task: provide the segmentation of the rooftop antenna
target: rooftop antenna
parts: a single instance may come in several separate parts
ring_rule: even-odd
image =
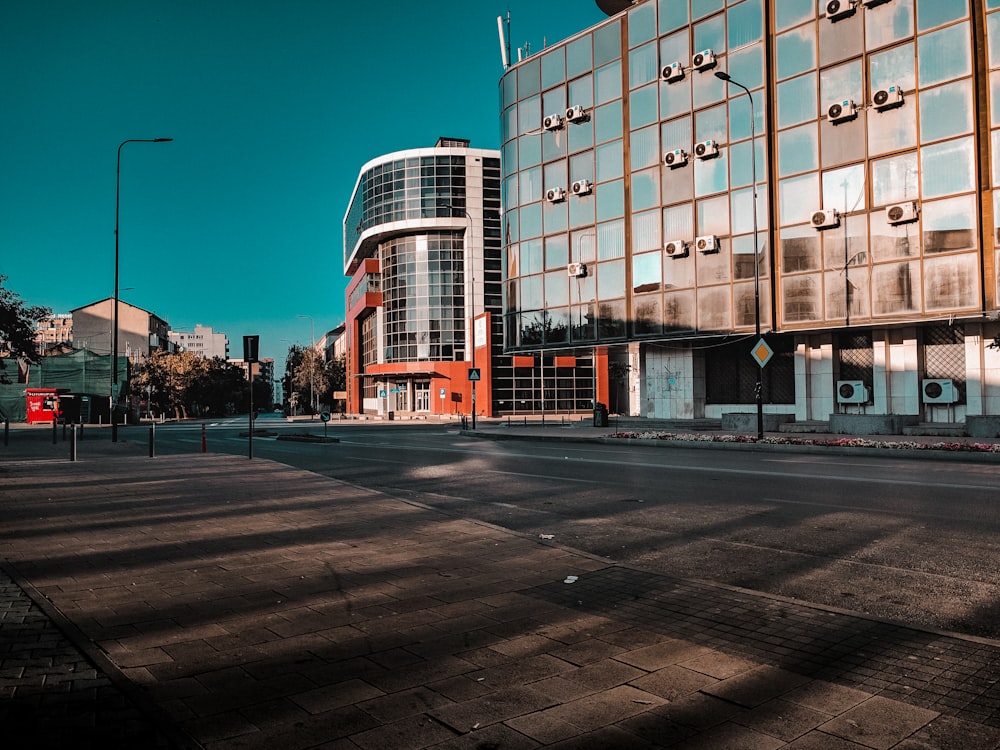
[[[509,56],[504,32],[502,15],[497,17],[497,22],[499,37],[501,57],[504,70],[509,69]],[[509,10],[508,12],[508,25],[509,23]]]

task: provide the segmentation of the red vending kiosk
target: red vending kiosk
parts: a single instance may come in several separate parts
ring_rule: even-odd
[[[60,413],[59,395],[68,389],[46,388],[29,388],[25,390],[27,402],[27,420],[28,424],[51,422],[58,420]]]

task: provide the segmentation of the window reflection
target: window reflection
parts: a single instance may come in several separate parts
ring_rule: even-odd
[[[922,302],[919,262],[902,262],[877,265],[872,270],[872,307],[875,315],[885,315],[916,312],[920,310]]]
[[[632,211],[640,211],[651,208],[660,204],[660,168],[640,172],[633,172],[632,177]]]
[[[824,66],[860,55],[863,50],[863,11],[835,23],[825,20],[819,23],[819,41],[820,65]]]
[[[702,142],[711,139],[723,145],[727,139],[727,106],[723,104],[700,112],[696,114],[695,138],[696,142]]]
[[[781,80],[807,71],[816,67],[816,39],[815,32],[812,26],[804,26],[779,35],[776,39],[777,55],[777,78]]]
[[[763,36],[763,16],[761,6],[761,0],[747,0],[730,8],[728,14],[728,49],[732,50],[761,40]]]
[[[779,185],[780,201],[780,215],[782,224],[796,224],[808,219],[814,211],[821,207],[819,200],[819,178],[817,174],[812,173],[798,177],[782,180]]]
[[[859,164],[848,167],[828,171],[823,174],[822,180],[824,208],[837,208],[842,214],[865,210],[866,200],[865,170],[863,165]]]
[[[623,176],[624,171],[622,141],[618,140],[598,147],[596,151],[596,173],[598,183]]]
[[[781,230],[780,249],[781,270],[785,273],[791,273],[802,271],[817,270],[820,266],[820,239],[816,230],[810,224],[793,227],[788,227]]]
[[[718,55],[724,53],[726,49],[725,24],[725,15],[718,15],[694,25],[694,47],[696,51],[711,49]],[[701,0],[703,4],[707,2],[713,2],[720,7],[712,10],[722,8],[723,1],[707,0]],[[699,17],[699,13],[693,13],[695,18]],[[694,0],[695,5],[699,4],[699,0]]]
[[[524,240],[520,245],[520,260],[521,274],[525,276],[540,273],[543,269],[542,240]]]
[[[697,290],[697,329],[704,332],[714,332],[727,331],[732,327],[731,316],[731,298],[729,286],[711,287]]]
[[[663,319],[665,330],[684,331],[695,329],[695,315],[696,305],[694,291],[667,292],[664,296]]]
[[[598,69],[595,75],[595,104],[602,104],[621,97],[622,93],[621,68],[620,62],[616,62]]]
[[[893,0],[893,2],[866,9],[864,14],[866,38],[869,50],[878,47],[912,36],[914,25],[913,0]]]
[[[656,43],[650,43],[629,52],[629,87],[633,89],[646,84],[657,81],[659,77],[659,57]]]
[[[822,285],[819,274],[812,275],[787,277],[782,280],[783,319],[787,322],[805,322],[816,321],[820,319],[820,298]]]
[[[972,132],[973,128],[973,103],[971,78],[958,81],[934,88],[921,90],[919,98],[920,104],[920,137],[922,142],[931,141]]]
[[[662,153],[659,147],[659,129],[655,125],[632,133],[630,141],[630,151],[631,169],[636,170],[656,165],[660,162]]]
[[[624,220],[620,219],[614,221],[606,222],[598,225],[596,234],[597,240],[597,258],[600,261],[625,257],[624,226]]]
[[[695,196],[700,197],[727,190],[728,186],[728,153],[724,148],[717,157],[703,160],[697,159],[694,164],[695,190]]]
[[[752,234],[732,238],[731,244],[733,260],[733,279],[752,279],[755,275],[755,260],[760,266],[758,273],[762,277],[767,276],[767,258],[766,243],[761,236],[757,238],[761,243],[761,252],[754,256],[754,239]]]
[[[940,25],[966,17],[968,13],[967,8],[968,0],[951,0],[947,2],[940,2],[940,0],[917,0],[917,8],[918,30],[922,32]]]
[[[673,30],[687,24],[689,19],[688,14],[688,3],[674,0],[658,0],[657,4],[658,8],[659,22],[658,31],[662,34]]]
[[[654,252],[640,254],[633,256],[632,269],[633,292],[640,293],[659,291],[662,287],[662,275],[661,264],[663,257],[661,252]]]
[[[692,252],[696,257],[695,262],[698,286],[702,286],[725,283],[731,280],[732,267],[730,249],[728,239],[720,239],[721,248],[717,253],[702,254],[692,248]]]
[[[784,29],[815,17],[816,4],[815,0],[784,0],[776,5],[774,11],[777,29]]]
[[[828,166],[859,160],[865,158],[865,134],[869,112],[864,109],[859,109],[857,119],[834,124],[827,120],[822,121],[820,125],[820,131],[822,155],[822,166]],[[880,113],[872,112],[872,117]]]
[[[548,308],[565,306],[569,304],[568,289],[568,277],[564,269],[545,274],[544,278],[545,298],[545,306]]]
[[[832,68],[825,69],[820,75],[821,105],[824,112],[833,103],[852,99],[859,107],[866,101],[862,89],[862,68],[860,59],[849,63]]]
[[[854,271],[850,268],[827,272],[825,276],[825,319],[830,320],[846,319],[853,323],[870,317],[870,296],[868,267]]]
[[[622,103],[620,99],[609,104],[604,105],[596,109],[593,116],[595,143],[602,143],[617,138],[621,138],[622,110]],[[578,129],[582,125],[574,124],[570,131]]]
[[[811,73],[781,83],[777,86],[778,104],[778,127],[783,128],[816,118],[817,112],[816,73]]]
[[[970,194],[945,200],[925,202],[921,207],[921,222],[923,230],[922,244],[925,254],[929,254],[974,249],[978,246],[976,239],[977,216],[975,195]]]
[[[566,55],[567,77],[572,78],[576,76],[588,72],[592,67],[592,35],[586,34],[566,45]]]
[[[969,137],[923,147],[920,154],[922,167],[921,174],[922,193],[925,198],[941,196],[952,193],[974,190],[973,138]]]
[[[597,220],[601,221],[624,216],[624,183],[621,179],[599,185],[595,192],[597,196]]]
[[[727,194],[710,199],[699,201],[697,205],[697,236],[714,234],[721,237],[730,235],[729,206],[729,200]]]
[[[614,60],[618,60],[621,55],[621,20],[606,24],[594,31],[594,66],[598,67]]]
[[[628,36],[630,48],[647,41],[655,36],[656,23],[655,4],[647,3],[630,9],[628,19]]]
[[[870,218],[871,228],[871,239],[870,244],[873,261],[880,262],[914,257],[920,254],[920,221],[902,224],[890,225],[887,220],[884,212],[872,213]]]
[[[921,36],[918,40],[918,68],[920,85],[924,87],[971,74],[971,55],[968,23],[963,23]]]
[[[653,294],[643,294],[634,296],[633,305],[633,334],[638,335],[660,334],[662,330],[660,308],[660,296]]]
[[[687,241],[695,237],[692,207],[688,204],[663,209],[663,234],[665,243],[672,240],[683,240]]]
[[[818,132],[816,123],[810,123],[799,127],[783,131],[778,134],[778,163],[779,175],[783,176],[816,169],[818,168]]]
[[[925,306],[928,311],[939,310],[948,310],[977,307],[979,294],[978,255],[973,253],[962,255],[924,260],[924,288]]]
[[[752,90],[764,85],[764,75],[763,62],[764,48],[762,43],[758,43],[751,46],[730,52],[728,56],[728,71],[734,79],[745,85]]]
[[[598,299],[602,300],[623,297],[625,293],[625,264],[624,260],[599,263],[597,277]]]
[[[903,201],[908,199],[913,200],[918,196],[917,187],[917,154],[912,152],[872,162],[872,187],[873,205],[880,206]]]
[[[546,89],[563,81],[566,77],[565,54],[565,48],[561,46],[551,51],[545,53],[541,59],[541,70],[542,88]]]
[[[630,127],[636,128],[651,124],[658,120],[658,94],[659,84],[655,83],[632,92],[629,102],[630,114]]]
[[[892,86],[899,86],[905,91],[912,91],[916,86],[916,79],[913,43],[908,43],[877,54],[873,54],[870,59],[870,76],[872,92]]]
[[[564,234],[559,234],[550,236],[545,239],[545,268],[565,270],[565,266],[569,263],[569,256],[568,235]]]
[[[622,338],[626,333],[626,311],[624,299],[615,301],[602,301],[599,305],[598,332],[598,338],[602,340]]]
[[[659,209],[640,213],[634,213],[632,217],[632,247],[635,252],[658,249],[662,246],[661,227],[661,219]]]

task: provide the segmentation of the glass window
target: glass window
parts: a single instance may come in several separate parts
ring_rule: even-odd
[[[733,50],[761,40],[763,36],[763,17],[761,5],[761,0],[747,0],[729,8],[728,15],[728,49]]]
[[[776,43],[777,51],[777,75],[779,80],[787,78],[816,68],[816,41],[815,30],[811,24],[778,35]]]
[[[822,205],[824,209],[835,208],[842,214],[866,210],[866,189],[864,165],[859,164],[824,172],[822,176],[822,186],[823,192]]]
[[[547,308],[567,306],[569,304],[568,285],[568,277],[564,268],[560,270],[548,273],[544,276],[545,304]]]
[[[662,246],[660,214],[660,210],[654,210],[641,213],[632,213],[632,247],[634,252],[658,249]]]
[[[819,233],[810,225],[800,225],[793,227],[788,227],[781,230],[780,246],[780,257],[781,269],[783,273],[791,273],[816,270],[820,269],[820,240]]]
[[[920,311],[922,304],[920,265],[918,261],[881,264],[872,267],[871,293],[873,314],[878,315],[887,315]]]
[[[867,269],[854,270],[850,267],[846,270],[828,271],[825,275],[825,319],[830,320],[849,319],[851,323],[856,323],[860,319],[866,319],[870,317],[869,307],[870,293]]]
[[[594,66],[598,67],[612,61],[619,60],[621,56],[621,21],[614,21],[594,30]]]
[[[662,288],[663,269],[663,253],[644,253],[632,256],[632,291],[638,294],[645,292],[655,292]]]
[[[666,119],[689,112],[692,108],[692,89],[690,76],[686,76],[683,80],[672,83],[660,82],[660,119]]]
[[[618,100],[608,104],[604,105],[595,109],[593,117],[594,136],[596,143],[600,143],[617,138],[621,138],[623,118],[622,113],[622,101]],[[570,128],[581,127],[573,123]]]
[[[811,73],[781,83],[777,85],[778,101],[778,127],[782,128],[815,119],[817,115],[816,73]]]
[[[819,176],[815,172],[802,176],[781,180],[779,187],[780,201],[779,205],[781,225],[796,224],[808,220],[814,211],[822,207],[819,201]]]
[[[734,80],[738,81],[749,88],[754,89],[763,85],[764,74],[763,69],[763,44],[754,44],[729,53],[728,58],[728,71]]]
[[[594,103],[593,94],[593,79],[592,75],[586,75],[571,81],[568,86],[568,102],[567,106],[582,106],[586,109],[591,109]]]
[[[536,57],[532,57],[517,67],[518,75],[518,86],[519,98],[523,99],[525,97],[540,92],[540,58]]]
[[[567,78],[572,78],[590,71],[593,67],[592,38],[590,34],[586,34],[566,45],[566,56]]]
[[[865,9],[864,15],[866,36],[868,49],[873,49],[913,36],[914,23],[913,0],[894,0],[893,2]]]
[[[713,234],[721,237],[730,235],[729,199],[727,195],[724,195],[698,202],[696,209],[697,214],[696,235],[700,236]]]
[[[915,47],[913,43],[907,43],[878,54],[873,54],[870,59],[870,79],[872,92],[894,86],[900,87],[903,91],[910,91],[916,87],[916,81],[914,53]]]
[[[553,50],[545,52],[541,59],[541,71],[542,89],[544,90],[563,82],[566,77],[565,52],[565,47],[559,46]]]
[[[602,104],[622,97],[622,76],[620,60],[596,70],[595,78],[595,99],[597,104]]]
[[[846,100],[852,100],[859,106],[863,105],[865,98],[862,92],[862,68],[860,59],[840,66],[823,70],[820,75],[821,100],[824,111],[832,104]]]
[[[960,309],[977,307],[979,294],[978,254],[969,253],[945,258],[925,259],[924,264],[924,289],[925,307],[927,311]]]
[[[505,74],[501,80],[502,88],[502,102],[503,106],[507,106],[516,102],[517,98],[517,91],[516,84],[517,74],[516,69],[511,69]]]
[[[655,169],[632,173],[632,190],[631,195],[632,211],[639,211],[660,205],[660,168]]]
[[[924,254],[931,254],[976,249],[978,245],[976,240],[977,216],[975,196],[970,194],[945,200],[925,202],[921,207],[921,222],[923,234],[922,243]]]
[[[662,333],[662,321],[660,309],[660,298],[658,294],[637,294],[633,301],[633,314],[632,318],[633,328],[633,333],[638,336]]]
[[[948,194],[973,190],[975,186],[974,153],[974,140],[968,137],[923,147],[920,154],[922,168],[920,173],[923,198],[943,196]]]
[[[653,126],[632,133],[630,140],[630,166],[633,171],[658,164],[662,156],[659,146],[659,127]]]
[[[860,11],[854,15],[835,23],[825,19],[819,22],[819,48],[820,66],[824,66],[861,55],[864,42],[862,20],[864,12]]]
[[[544,307],[543,276],[539,275],[522,277],[520,285],[521,309],[539,309]]]
[[[547,270],[554,269],[560,269],[564,271],[566,266],[569,262],[568,235],[563,233],[557,235],[553,235],[545,238],[545,267]]]
[[[707,159],[694,159],[695,196],[700,197],[727,190],[728,186],[728,150],[720,150],[719,156]]]
[[[571,260],[577,262],[593,262],[596,258],[596,233],[594,228],[590,227],[582,231],[573,233],[572,238],[572,243]]]
[[[1000,126],[1000,71],[995,71],[990,74],[990,105],[991,125],[994,127]]]
[[[661,172],[661,196],[663,204],[670,204],[682,201],[689,201],[694,197],[693,186],[693,170],[690,164],[676,169],[663,166]]]
[[[1000,65],[1000,13],[988,15],[987,19],[988,63],[990,68],[994,68]]]
[[[519,138],[516,142],[518,146],[518,162],[522,169],[534,165],[540,164],[542,159],[541,151],[542,139],[536,135]]]
[[[540,133],[539,137],[542,147],[542,159],[546,162],[565,157],[568,149],[568,135],[565,128],[553,131]]]
[[[902,106],[882,111],[869,110],[867,119],[869,146],[869,152],[873,155],[915,146],[917,142],[917,125],[916,118],[917,110],[912,101]]]
[[[779,132],[778,137],[778,164],[779,176],[785,176],[801,172],[817,169],[819,165],[818,128],[814,122],[796,128]]]
[[[569,184],[567,177],[567,164],[566,160],[559,160],[544,165],[544,176],[543,183],[546,190],[557,187],[567,188]]]
[[[664,284],[665,289],[676,288],[687,288],[695,286],[695,268],[696,262],[694,256],[681,257],[676,256],[665,257],[663,262]],[[692,321],[694,310],[690,310],[691,316]]]
[[[921,90],[919,97],[921,117],[920,124],[920,137],[921,143],[973,132],[973,101],[971,79],[966,79],[934,88]]]
[[[917,0],[918,31],[922,32],[940,25],[966,17],[968,13],[968,0],[948,0],[944,3],[939,0]]]
[[[695,107],[702,107],[725,99],[727,86],[725,81],[719,79],[713,74],[717,67],[703,71],[699,71],[691,73],[693,103]]]
[[[589,195],[583,195],[573,196],[572,200],[568,200],[570,227],[573,228],[592,225],[594,222],[595,206],[596,202],[594,193]]]
[[[821,164],[825,167],[859,160],[865,158],[865,135],[868,118],[868,110],[859,107],[857,118],[835,124],[828,120],[821,121],[820,126],[821,150]]]
[[[540,167],[532,167],[534,168],[522,170],[519,174],[519,190],[521,203],[525,204],[541,200],[544,190],[542,182],[542,172]]]
[[[694,228],[692,206],[688,204],[663,209],[663,232],[664,242],[675,240],[691,241],[694,237]]]
[[[915,200],[918,196],[917,177],[918,179],[917,156],[915,152],[911,152],[875,161],[872,165],[872,196],[873,206],[882,206],[908,200]]]
[[[624,222],[621,218],[613,221],[602,223],[597,226],[597,257],[599,261],[621,258],[625,257],[624,232]]]
[[[661,138],[662,148],[664,152],[673,150],[678,148],[682,148],[690,153],[693,141],[692,130],[692,123],[690,117],[684,117],[665,122],[661,127]]]
[[[726,50],[725,23],[725,16],[721,14],[694,25],[694,52],[712,50],[718,55],[723,54]],[[711,71],[706,72],[711,76]]]
[[[870,246],[873,262],[881,262],[915,257],[920,254],[920,226],[919,222],[890,225],[887,220],[884,212],[875,212],[870,215],[871,233]]]
[[[774,12],[777,29],[785,29],[815,17],[816,4],[815,0],[784,0],[776,5]]]
[[[692,18],[697,19],[714,12],[721,10],[724,6],[726,0],[692,0]]]
[[[764,167],[765,162],[764,147],[764,139],[758,137],[754,148],[756,163],[751,165],[750,152],[750,141],[745,141],[729,146],[730,182],[730,187],[749,186],[752,182],[754,170],[758,184],[765,181],[766,175]]]
[[[695,127],[695,142],[702,142],[711,139],[723,145],[727,139],[727,108],[724,104],[713,108],[701,111],[696,114]]]
[[[625,268],[624,261],[620,261],[599,264],[597,281],[598,293],[598,299],[603,300],[625,296]]]
[[[567,227],[568,209],[565,201],[553,203],[548,201],[542,203],[543,232],[547,235],[560,232],[565,232]]]
[[[828,270],[833,269],[841,271],[860,265],[867,265],[869,249],[868,214],[843,217],[839,226],[819,233],[824,249],[824,264]],[[859,271],[853,275],[858,276],[863,272]]]
[[[920,85],[924,87],[956,78],[967,76],[971,73],[971,47],[968,23],[963,23],[926,34],[918,39],[918,69]]]
[[[996,187],[1000,182],[1000,130],[992,130],[991,135],[992,174],[992,184]],[[1000,237],[1000,233],[996,236]]]
[[[751,129],[751,105],[750,98],[738,87],[731,90],[732,97],[729,101],[729,140],[733,141],[750,138],[752,129],[759,136],[765,132],[764,121],[764,106],[765,92],[761,90],[752,92],[753,102],[752,112],[754,119],[753,125]]]
[[[656,6],[652,3],[646,3],[633,7],[628,13],[628,31],[629,47],[632,48],[655,37],[656,33]]]
[[[658,28],[659,33],[663,34],[683,26],[686,26],[689,20],[688,13],[688,3],[675,0],[658,0],[659,21]]]
[[[632,92],[629,99],[630,113],[630,128],[636,128],[658,122],[658,95],[659,83],[654,83],[645,87]]]
[[[600,184],[595,191],[597,198],[597,220],[601,221],[624,216],[624,184],[622,180],[617,180],[612,182]]]
[[[659,61],[656,43],[650,43],[629,52],[629,88],[635,88],[651,82],[657,81],[659,77]]]
[[[563,84],[544,92],[542,99],[542,109],[545,116],[552,114],[557,114],[562,115],[567,107],[566,88]],[[563,131],[552,131],[554,135],[561,135]]]
[[[517,117],[518,127],[518,134],[523,135],[538,128],[541,124],[542,115],[540,110],[541,100],[540,96],[533,96],[518,103],[518,113]]]
[[[729,286],[723,288],[715,287],[697,290],[697,323],[699,331],[726,331],[732,328],[731,317],[731,298]],[[702,256],[707,259],[714,256]]]
[[[623,175],[623,149],[621,139],[599,146],[596,150],[596,174],[597,182],[604,182],[612,179],[619,178]]]
[[[541,203],[534,203],[521,207],[519,216],[521,237],[523,238],[534,237],[539,237],[542,233],[542,208]]]
[[[732,238],[731,249],[733,260],[733,280],[744,279],[752,279],[755,275],[755,265],[754,238],[752,234]],[[760,266],[759,271],[760,276],[767,276],[766,260],[767,256],[766,250],[756,254],[757,262]],[[766,240],[758,235],[758,240],[761,244],[762,251],[766,248]]]
[[[813,321],[819,320],[821,315],[821,303],[822,285],[820,273],[804,276],[795,276],[785,277],[782,281],[782,317],[785,322],[790,323]]]
[[[577,180],[585,179],[595,183],[594,154],[593,150],[576,155],[570,158],[569,176],[568,181],[571,183]]]
[[[520,257],[521,275],[525,276],[533,274],[541,273],[543,269],[542,240],[531,240],[522,242],[520,246]]]

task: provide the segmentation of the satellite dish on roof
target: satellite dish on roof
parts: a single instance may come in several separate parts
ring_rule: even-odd
[[[608,15],[611,16],[615,15],[629,8],[634,4],[633,0],[596,0],[596,3],[600,9]]]

